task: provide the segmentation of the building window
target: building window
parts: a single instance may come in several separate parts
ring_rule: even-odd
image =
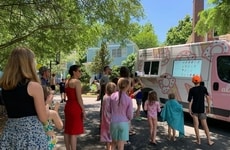
[[[126,48],[119,48],[115,49],[112,49],[112,57],[125,57],[127,54]]]

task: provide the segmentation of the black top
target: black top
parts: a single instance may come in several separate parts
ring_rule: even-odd
[[[29,82],[23,84],[22,83],[20,84],[15,88],[11,90],[6,90],[2,89],[2,95],[7,112],[8,118],[18,118],[30,116],[37,116],[37,114],[35,108],[34,101],[33,97],[30,96],[27,91],[27,87]]]
[[[204,113],[205,111],[205,105],[204,100],[205,102],[205,96],[208,96],[207,88],[203,86],[194,86],[196,87],[192,87],[189,91],[188,100],[190,103],[192,99],[193,100],[192,107],[192,109],[191,107],[193,113]]]
[[[65,82],[61,82],[59,83],[60,89],[60,91],[65,91]]]

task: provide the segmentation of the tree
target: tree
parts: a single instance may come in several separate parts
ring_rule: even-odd
[[[0,0],[0,29],[1,27],[0,36],[0,62],[4,64],[5,61],[8,56],[10,51],[13,47],[22,45],[30,47],[35,53],[37,57],[37,62],[44,63],[55,55],[57,51],[61,51],[67,53],[71,50],[84,50],[88,47],[98,43],[98,40],[102,38],[119,40],[127,38],[131,29],[130,25],[133,18],[137,19],[143,17],[143,9],[140,3],[140,0],[125,1],[103,0],[92,1],[72,0],[66,0],[58,1],[52,0],[36,1],[26,0],[28,1],[16,0]]]
[[[137,54],[133,53],[129,55],[126,60],[122,61],[122,65],[127,66],[129,68],[130,72],[134,72],[136,60],[136,55]]]
[[[100,50],[97,51],[95,57],[94,57],[91,65],[90,68],[92,72],[97,74],[98,73],[103,73],[103,69],[105,65],[109,65],[111,62],[110,54],[109,53],[109,49],[108,51],[106,42],[103,41],[101,44],[101,46]]]
[[[189,15],[185,15],[187,16],[182,20],[179,21],[178,26],[170,28],[168,32],[167,31],[167,35],[165,43],[166,45],[170,45],[185,44],[187,41],[189,37],[192,33],[192,23],[191,19]]]
[[[112,65],[112,72],[110,76],[110,81],[113,81],[113,79],[118,78],[120,75],[120,66],[118,66],[114,65],[113,67]]]
[[[146,24],[142,26],[141,26],[138,24],[134,24],[132,27],[133,31],[130,38],[138,47],[140,49],[142,49],[154,47],[158,46],[158,40],[157,36],[154,31],[154,29],[151,23],[148,23]]]
[[[204,35],[208,32],[213,30],[219,35],[230,33],[230,1],[228,0],[209,0],[209,3],[213,6],[210,8],[205,10],[200,13],[200,18],[196,25],[195,30],[199,35]]]

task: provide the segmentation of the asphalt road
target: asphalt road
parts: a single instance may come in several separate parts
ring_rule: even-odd
[[[152,149],[167,150],[225,150],[230,150],[230,132],[229,123],[222,122],[214,120],[208,120],[208,123],[210,123],[210,134],[212,138],[215,143],[212,147],[207,144],[206,137],[203,130],[200,130],[201,140],[201,145],[198,145],[193,142],[195,139],[195,134],[193,129],[191,120],[190,116],[185,114],[185,138],[178,138],[175,142],[167,140],[167,124],[164,122],[158,122],[157,142],[158,142],[157,146],[150,145],[148,140],[149,138],[149,130],[147,121],[143,116],[143,120],[139,121],[136,120],[132,120],[132,126],[136,131],[136,135],[130,136],[130,140],[131,144],[125,146],[125,150],[148,150]],[[79,136],[78,141],[77,150],[105,150],[105,144],[99,141],[99,119],[100,101],[96,101],[96,97],[83,97],[83,98],[87,113],[87,118],[85,121],[85,134]],[[63,133],[63,129],[62,131],[57,131],[58,142],[56,146],[56,150],[63,150],[65,149]],[[64,119],[64,113],[63,111],[65,103],[64,102],[61,106],[59,113],[62,119]],[[59,101],[60,97],[59,95],[55,95],[54,101]],[[134,100],[134,110],[136,105]]]

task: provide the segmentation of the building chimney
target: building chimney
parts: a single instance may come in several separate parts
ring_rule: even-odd
[[[192,38],[192,42],[200,42],[204,41],[204,37],[198,36],[195,32],[194,30],[195,26],[199,19],[199,15],[198,17],[199,11],[200,13],[203,9],[204,11],[204,0],[193,0],[193,29]]]

